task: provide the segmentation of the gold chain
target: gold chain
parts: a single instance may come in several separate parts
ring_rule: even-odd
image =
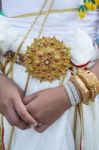
[[[67,8],[65,9],[56,9],[50,10],[49,14],[50,13],[51,14],[58,13],[62,13],[73,12],[77,12],[79,8]],[[33,12],[31,13],[23,14],[12,17],[10,18],[23,18],[37,16],[38,14],[38,12]],[[42,11],[40,15],[44,15],[48,13],[48,11]]]
[[[14,57],[11,63],[10,67],[7,72],[6,75],[8,75],[11,71],[13,67],[13,65],[17,58],[17,56],[21,49],[23,45],[29,34],[32,30],[36,22],[39,17],[47,2],[47,0],[45,0],[45,1],[40,10],[38,14],[34,20],[30,27],[26,33],[26,34],[22,40],[22,41],[18,47],[18,49],[17,49]]]
[[[28,31],[26,35],[19,46],[14,58],[12,64],[11,62],[11,66],[10,66],[8,74],[9,74],[9,73],[12,69],[13,68],[13,64],[16,60],[18,54],[21,48],[24,43],[24,42],[28,35],[31,31],[35,24],[37,19],[38,19],[39,15],[38,15],[31,26],[31,27]],[[53,5],[54,1],[55,0],[52,0],[49,7],[48,12],[45,17],[40,28],[39,32],[37,37],[39,38],[40,37],[43,30],[45,24],[50,11]],[[8,150],[11,150],[11,146],[13,138],[14,130],[15,132],[15,127],[12,127],[11,134],[10,133],[10,138],[8,148]],[[30,76],[30,74],[28,74],[27,80],[25,88],[25,93],[27,89]],[[40,11],[41,12],[45,5],[47,1],[46,1]]]

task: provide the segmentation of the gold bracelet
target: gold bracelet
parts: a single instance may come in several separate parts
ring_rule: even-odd
[[[99,94],[99,80],[97,83],[97,94]]]
[[[92,80],[93,80],[96,85],[97,93],[98,95],[99,93],[99,81],[93,72],[92,72],[88,70],[86,70],[86,72],[90,78]]]
[[[82,102],[86,104],[89,104],[90,100],[90,95],[89,91],[83,82],[77,75],[73,75],[70,79],[77,87],[79,90],[81,94],[82,98]]]
[[[88,74],[88,71],[86,71],[83,69],[78,69],[77,74],[85,84],[88,89],[90,93],[91,100],[94,101],[95,98],[97,94],[96,83]]]

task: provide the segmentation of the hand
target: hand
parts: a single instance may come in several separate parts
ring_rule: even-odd
[[[39,126],[35,127],[35,130],[39,132],[43,132],[46,129],[60,117],[67,109],[71,107],[71,105],[69,99],[67,95],[64,87],[63,86],[59,86],[61,87],[46,89],[48,90],[43,90],[34,94],[30,95],[31,96],[26,96],[23,100],[24,104],[25,104],[28,111],[37,121],[37,122],[41,124],[41,126],[37,125]]]
[[[23,97],[23,93],[21,89],[10,79],[9,79],[5,76],[4,75],[0,75],[0,113],[1,113],[6,117],[10,124],[16,126],[21,129],[25,129],[30,126],[29,125],[33,124],[32,125],[36,123],[36,122],[32,117],[27,111],[25,106],[22,101],[21,97]]]

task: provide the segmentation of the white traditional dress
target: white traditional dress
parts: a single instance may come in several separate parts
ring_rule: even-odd
[[[81,65],[89,63],[87,62],[92,62],[99,58],[99,52],[93,48],[92,41],[94,42],[98,34],[99,12],[97,11],[92,12],[88,12],[87,16],[82,20],[78,17],[77,11],[71,11],[67,12],[50,13],[48,17],[42,33],[42,35],[47,36],[56,36],[58,40],[62,40],[71,46],[71,50],[72,60],[75,65]],[[11,150],[71,150],[79,150],[79,139],[80,125],[78,120],[76,141],[74,141],[73,133],[74,119],[74,113],[75,107],[73,107],[68,110],[53,124],[45,131],[41,133],[36,132],[32,127],[24,131],[16,128],[13,134],[13,138],[11,146]],[[5,16],[0,16],[0,45],[1,49],[6,50],[11,50],[15,51],[17,48],[20,42],[24,36],[28,28],[30,27],[31,23],[35,18],[35,16],[26,17],[20,18],[12,18],[15,16],[35,12],[39,12],[41,7],[45,0],[26,0],[22,1],[14,0],[2,0],[2,6],[3,12]],[[83,150],[99,150],[99,98],[97,95],[95,102],[87,106],[83,104],[83,115],[84,131],[83,135],[82,146]],[[59,81],[57,80],[51,82],[41,82],[37,79],[31,77],[29,83],[27,91],[27,95],[33,93],[37,91],[51,87],[55,87],[59,85]],[[23,89],[24,89],[27,77],[26,68],[20,65],[16,64],[15,63],[14,68],[13,77],[16,83]],[[58,10],[74,8],[79,8],[80,0],[55,0],[52,10]],[[42,14],[37,21],[32,31],[29,35],[22,48],[21,47],[21,52],[25,52],[27,47],[31,42],[37,36],[39,28],[44,17]],[[12,128],[6,119],[4,117],[4,142],[5,150],[7,150],[9,142],[10,134]],[[51,0],[48,0],[47,4],[44,8],[45,11],[48,10],[49,4]]]

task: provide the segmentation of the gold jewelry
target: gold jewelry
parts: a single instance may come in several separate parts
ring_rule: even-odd
[[[26,70],[32,77],[37,78],[41,81],[52,81],[58,79],[59,81],[61,77],[66,75],[67,69],[71,67],[70,54],[70,48],[68,47],[64,44],[58,40],[54,37],[43,37],[39,39],[34,39],[34,42],[30,45],[32,46],[28,47],[27,51],[24,55],[24,64],[26,68]]]
[[[81,94],[82,98],[82,102],[86,104],[88,104],[92,101],[94,101],[96,96],[99,92],[99,81],[96,77],[91,71],[82,69],[78,69],[77,72],[77,74],[72,76],[71,79],[71,80],[78,88]]]
[[[82,80],[85,84],[87,88],[88,88],[90,92],[91,100],[94,101],[96,96],[98,93],[97,87],[98,83],[97,85],[98,81],[96,77],[93,73],[88,70],[80,69],[78,69],[77,74]]]
[[[90,97],[93,102],[97,93],[96,86],[94,82],[92,81],[94,80],[90,80],[90,77],[88,77],[87,73],[85,73],[87,72],[82,69],[78,69],[77,74],[81,79],[84,83],[88,89],[90,93]]]
[[[86,72],[91,80],[92,81],[93,81],[96,87],[97,93],[98,95],[99,91],[99,81],[95,75],[95,74],[88,70],[86,70]]]
[[[90,101],[90,96],[89,91],[83,82],[77,75],[72,75],[74,76],[71,76],[70,80],[76,85],[81,94],[82,98],[82,102],[86,104],[88,104]]]
[[[99,0],[94,0],[96,1],[92,0],[93,1],[89,0],[85,0],[85,2],[82,1],[79,7],[80,8],[73,8],[59,9],[55,9],[50,11],[50,14],[58,13],[73,12],[77,12],[78,10],[79,14],[79,15],[81,19],[85,17],[88,10],[95,11],[93,10],[98,10],[99,2]],[[38,12],[33,12],[31,13],[23,14],[12,17],[10,18],[23,18],[30,17],[38,15]],[[48,11],[42,11],[40,15],[45,15],[47,12]]]
[[[56,9],[50,10],[49,14],[61,13],[70,12],[75,12],[79,10],[78,8],[67,8],[65,9]],[[31,13],[23,14],[12,17],[10,18],[24,18],[28,17],[37,16],[38,14],[38,12],[33,12]],[[41,15],[45,15],[49,12],[47,11],[43,11],[39,14]]]

